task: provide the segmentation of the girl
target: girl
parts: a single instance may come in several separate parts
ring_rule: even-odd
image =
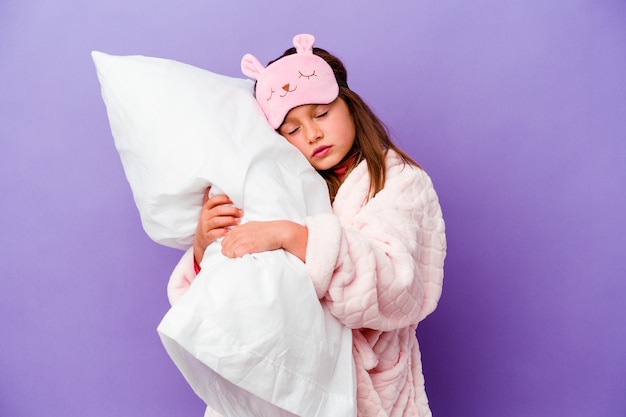
[[[345,326],[353,329],[353,353],[356,370],[358,416],[431,416],[425,391],[420,354],[415,332],[418,323],[434,310],[441,293],[446,245],[442,213],[430,178],[411,158],[392,143],[382,123],[358,95],[348,87],[346,70],[340,60],[326,51],[313,46],[314,38],[310,35],[297,35],[293,47],[265,68],[251,55],[246,55],[242,62],[243,73],[257,80],[255,91],[256,99],[272,127],[299,150],[327,182],[334,212],[307,218],[304,225],[284,220],[239,224],[243,212],[224,195],[205,197],[192,249],[181,259],[171,278],[170,285],[192,281],[198,271],[206,247],[221,237],[223,254],[231,258],[268,250],[283,249],[302,259],[309,271],[318,297]]]

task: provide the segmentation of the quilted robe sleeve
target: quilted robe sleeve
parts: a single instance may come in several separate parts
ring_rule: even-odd
[[[341,322],[352,329],[363,328],[386,331],[416,324],[434,310],[440,297],[443,277],[443,266],[446,250],[444,224],[438,199],[429,176],[421,169],[403,164],[392,156],[387,159],[388,166],[386,186],[375,197],[367,201],[366,197],[369,187],[369,177],[365,166],[360,165],[349,176],[335,199],[334,215],[328,214],[307,218],[309,233],[306,261],[318,296]]]

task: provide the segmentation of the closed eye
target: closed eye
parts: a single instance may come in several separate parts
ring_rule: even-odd
[[[304,78],[302,77],[309,79],[312,77],[317,76],[314,69],[313,73],[309,74],[310,75],[303,74],[303,73],[299,71],[299,78]]]
[[[266,98],[266,101],[270,101],[272,97],[272,95],[276,92],[272,89],[271,88],[270,94],[268,98]]]
[[[328,111],[325,111],[315,116],[317,118],[321,118],[327,115],[328,113]]]
[[[284,123],[279,129],[279,133],[283,135],[292,135],[296,133],[299,129],[300,126],[296,124],[290,123]]]

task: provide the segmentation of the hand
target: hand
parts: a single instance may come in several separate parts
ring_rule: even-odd
[[[304,262],[306,253],[308,230],[305,226],[289,221],[253,221],[235,227],[226,235],[222,241],[222,253],[226,256],[232,258],[240,257],[244,255],[283,248],[294,255],[298,257]]]
[[[217,195],[209,198],[210,186],[204,194],[203,202],[193,244],[195,261],[199,264],[203,258],[206,248],[213,242],[229,233],[231,227],[239,224],[243,215],[243,210],[232,206],[233,203],[227,195]]]

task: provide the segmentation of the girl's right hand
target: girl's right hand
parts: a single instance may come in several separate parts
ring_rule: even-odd
[[[202,260],[205,251],[208,246],[216,240],[224,236],[229,232],[231,227],[239,224],[243,215],[243,210],[232,206],[233,203],[227,195],[216,195],[209,198],[209,194],[211,187],[208,187],[204,195],[203,202],[199,219],[194,237],[194,259],[199,265]]]

